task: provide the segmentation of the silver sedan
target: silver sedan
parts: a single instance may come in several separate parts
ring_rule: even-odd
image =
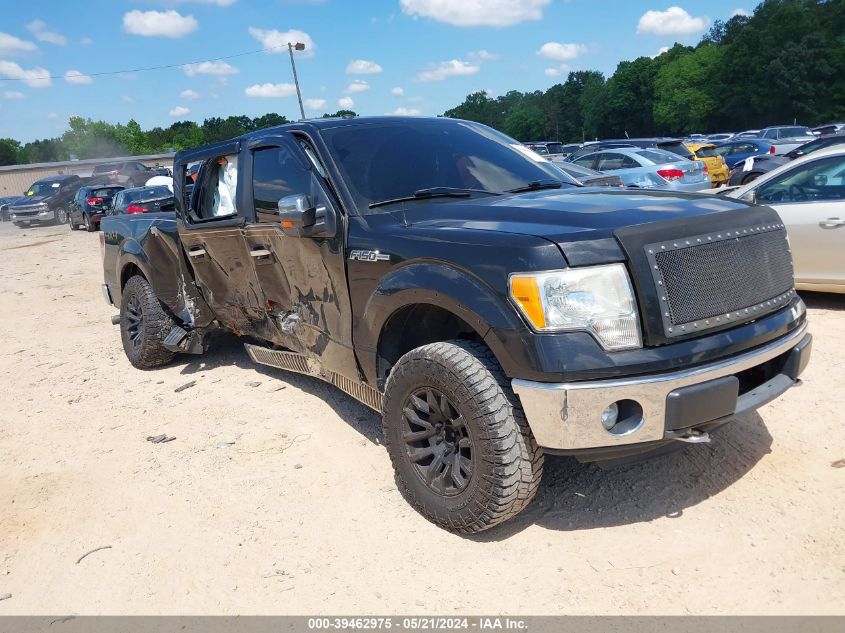
[[[705,164],[700,161],[693,161],[664,150],[653,148],[619,148],[598,151],[583,156],[572,162],[578,165],[620,177],[626,186],[650,189],[663,189],[676,191],[697,192],[710,187],[710,181]]]

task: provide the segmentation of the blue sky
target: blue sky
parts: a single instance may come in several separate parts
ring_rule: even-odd
[[[753,11],[754,3],[741,0],[710,0],[706,2],[660,2],[656,0],[157,0],[88,0],[84,2],[44,0],[38,3],[6,2],[0,27],[0,79],[16,79],[0,82],[0,135],[25,141],[61,135],[71,114],[123,124],[133,117],[146,129],[184,119],[200,122],[206,117],[275,112],[298,119],[298,109],[285,42],[295,39],[308,45],[304,52],[296,53],[299,76],[309,116],[348,107],[361,114],[398,113],[436,115],[457,104],[471,91],[486,90],[495,96],[510,90],[544,90],[565,78],[568,70],[595,69],[611,75],[618,61],[656,53],[677,41],[693,45],[714,20],[728,18],[736,11]],[[189,67],[184,64],[263,49],[272,50]],[[175,68],[109,75],[100,73],[175,64]]]

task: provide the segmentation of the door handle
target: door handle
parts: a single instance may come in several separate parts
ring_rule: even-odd
[[[188,250],[188,255],[193,258],[204,257],[207,253],[204,247],[198,246],[200,247],[193,247]]]
[[[819,226],[823,228],[833,228],[841,226],[845,226],[845,221],[835,217],[833,218],[829,218],[825,220],[819,222]]]

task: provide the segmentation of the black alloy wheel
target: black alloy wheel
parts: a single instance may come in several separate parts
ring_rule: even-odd
[[[407,455],[423,482],[435,493],[446,496],[455,496],[464,491],[469,484],[473,473],[473,441],[469,430],[461,414],[445,395],[433,387],[425,387],[408,395],[403,407],[403,438]]]

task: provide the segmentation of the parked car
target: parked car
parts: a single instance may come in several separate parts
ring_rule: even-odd
[[[546,145],[540,144],[536,144],[524,143],[525,146],[538,154],[542,156],[548,156],[550,153]]]
[[[114,195],[125,188],[119,185],[87,185],[80,188],[69,205],[68,212],[68,220],[71,230],[77,230],[81,227],[90,232],[96,231],[99,227],[101,219],[111,205]]]
[[[691,160],[694,158],[693,154],[684,144],[683,139],[667,137],[656,137],[652,138],[614,139],[600,141],[589,144],[585,144],[581,149],[569,156],[568,160],[573,162],[580,157],[599,149],[642,148],[652,148],[661,149]]]
[[[751,138],[758,138],[761,130],[757,129],[750,129],[752,130],[747,130],[736,134],[734,138],[738,139]]]
[[[565,157],[580,148],[581,144],[566,144],[556,141],[535,141],[525,143],[525,145],[543,155],[547,155],[555,157]]]
[[[111,205],[107,207],[105,215],[132,214],[165,211],[172,211],[174,207],[174,193],[168,186],[162,185],[124,189],[117,192],[114,197]]]
[[[794,159],[828,147],[845,144],[845,133],[842,134],[822,137],[804,144],[784,155],[780,156],[771,155],[753,156],[741,162],[737,163],[731,171],[728,184],[732,186],[738,186],[750,183],[761,175],[769,172]]]
[[[762,129],[760,133],[760,138],[770,141],[775,149],[774,153],[778,155],[785,154],[799,146],[807,142],[815,139],[816,137],[807,127],[801,126],[773,126]]]
[[[686,147],[695,154],[695,159],[703,162],[707,167],[712,186],[715,187],[721,186],[727,183],[729,176],[729,169],[723,157],[715,152],[715,145],[711,143],[686,143]]]
[[[716,146],[713,151],[724,159],[728,167],[732,169],[737,164],[752,156],[770,154],[774,155],[775,151],[774,147],[770,142],[757,139],[743,138],[725,142]]]
[[[41,179],[33,183],[21,198],[9,205],[10,218],[14,224],[20,228],[27,227],[33,224],[65,224],[68,218],[67,211],[70,203],[82,182],[78,175],[59,175]]]
[[[14,202],[20,199],[20,196],[11,196],[9,197],[0,197],[0,221],[4,222],[10,220],[9,206]]]
[[[814,134],[820,136],[824,136],[834,134],[845,133],[845,123],[833,123],[816,127],[811,130]]]
[[[787,163],[761,176],[749,184],[726,192],[725,196],[771,207],[777,211],[787,231],[794,262],[796,287],[802,290],[845,293],[845,189],[845,146],[836,146],[817,151]]]
[[[127,188],[143,186],[146,181],[153,176],[156,175],[153,170],[139,161],[124,161],[97,165],[94,169],[92,175],[92,179],[111,184],[118,184]]]
[[[804,304],[794,291],[788,241],[777,214],[768,208],[716,196],[567,187],[554,167],[519,150],[516,141],[480,124],[446,118],[363,117],[304,121],[257,131],[230,141],[180,152],[174,162],[177,213],[106,216],[102,222],[104,297],[119,309],[118,326],[125,355],[136,368],[149,369],[170,363],[177,353],[203,353],[213,331],[223,329],[243,336],[252,361],[325,380],[379,413],[399,490],[416,510],[438,526],[461,533],[476,533],[513,518],[531,503],[539,488],[545,451],[592,461],[643,456],[710,439],[709,431],[776,398],[797,382],[812,353]],[[219,204],[221,157],[231,164],[238,157],[236,204],[229,215],[218,216]],[[202,161],[192,197],[184,196],[186,164]]]
[[[711,134],[706,136],[706,142],[714,143],[720,143],[731,139],[736,135],[732,133],[717,133],[715,134]]]
[[[580,184],[587,187],[624,187],[625,185],[621,178],[617,175],[604,174],[600,172],[584,167],[576,163],[567,162],[559,160],[551,160],[552,165]]]
[[[689,160],[667,151],[656,149],[628,148],[601,150],[577,159],[575,164],[598,171],[619,176],[627,186],[649,189],[653,188],[692,192],[711,187],[707,166],[700,161]]]

